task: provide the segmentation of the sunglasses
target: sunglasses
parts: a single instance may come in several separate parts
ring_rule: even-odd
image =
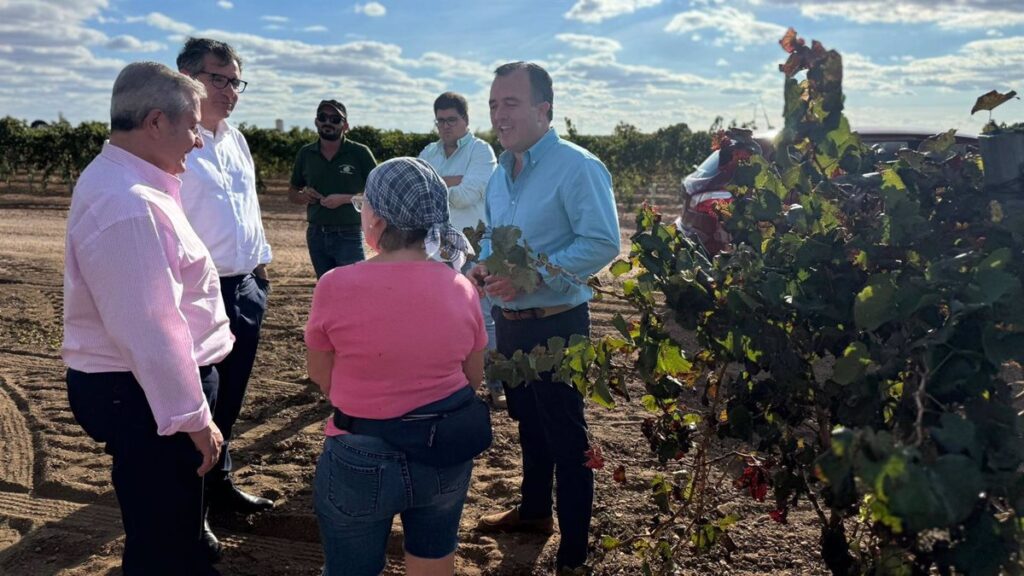
[[[337,125],[341,124],[346,120],[342,115],[332,114],[320,113],[316,115],[316,120],[322,123],[329,123]]]
[[[365,196],[362,194],[352,196],[350,201],[352,205],[356,212],[361,212],[364,206],[365,200]]]

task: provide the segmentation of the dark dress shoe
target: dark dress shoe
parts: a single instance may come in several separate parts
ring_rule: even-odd
[[[203,532],[201,538],[201,542],[205,550],[210,563],[217,563],[222,559],[223,548],[216,536],[212,531],[208,522],[204,521]]]
[[[232,484],[227,484],[221,489],[217,490],[211,494],[210,503],[211,508],[218,511],[226,511],[249,514],[273,508],[275,502],[265,498],[249,494],[239,489]]]

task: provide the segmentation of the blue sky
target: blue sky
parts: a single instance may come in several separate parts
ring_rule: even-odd
[[[562,128],[566,116],[584,133],[606,133],[623,121],[647,131],[681,122],[702,130],[716,117],[780,125],[782,77],[776,67],[785,57],[776,41],[790,25],[808,40],[817,39],[844,54],[847,113],[855,126],[888,126],[978,132],[988,114],[968,114],[977,96],[991,89],[1024,91],[1024,0],[574,0],[458,1],[228,0],[0,0],[0,116],[52,120],[61,112],[69,121],[108,120],[110,87],[120,68],[134,60],[155,60],[171,65],[186,35],[210,36],[232,43],[244,59],[243,78],[250,82],[231,119],[270,128],[278,118],[288,125],[310,126],[317,101],[333,97],[348,105],[351,124],[425,132],[431,128],[433,98],[442,91],[455,90],[469,97],[471,128],[488,130],[487,96],[494,67],[509,60],[532,60],[547,66],[555,81],[555,127]],[[1024,121],[1024,101],[1010,101],[993,114],[998,121]]]

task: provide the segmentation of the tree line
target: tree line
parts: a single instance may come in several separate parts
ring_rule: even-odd
[[[565,126],[560,132],[562,136],[588,149],[604,161],[615,179],[616,191],[621,200],[630,201],[637,189],[649,183],[655,175],[672,177],[677,180],[692,170],[710,151],[711,134],[706,131],[693,131],[685,124],[676,124],[648,133],[622,122],[608,135],[580,135],[569,119]],[[0,119],[0,179],[9,183],[13,176],[27,176],[30,188],[45,188],[56,181],[71,189],[81,172],[98,153],[109,134],[108,124],[101,122],[83,122],[75,126],[64,120],[46,125],[31,126],[23,120],[8,116]],[[247,138],[255,162],[259,190],[264,192],[269,181],[288,178],[299,147],[317,139],[313,129],[294,127],[287,132],[242,124],[238,127]],[[379,161],[399,156],[416,156],[429,143],[437,139],[436,133],[418,133],[379,129],[371,126],[358,126],[349,131],[349,137],[368,146]],[[476,134],[490,143],[497,153],[502,152],[494,134],[488,131]]]

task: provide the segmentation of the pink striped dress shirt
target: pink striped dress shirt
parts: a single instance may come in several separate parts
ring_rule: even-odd
[[[64,340],[61,354],[69,367],[85,373],[131,371],[144,391],[161,435],[197,431],[209,425],[211,411],[202,392],[198,367],[218,362],[229,353],[234,341],[220,294],[218,276],[208,252],[187,221],[179,197],[180,180],[136,156],[107,142],[76,183],[67,224],[64,287]]]

